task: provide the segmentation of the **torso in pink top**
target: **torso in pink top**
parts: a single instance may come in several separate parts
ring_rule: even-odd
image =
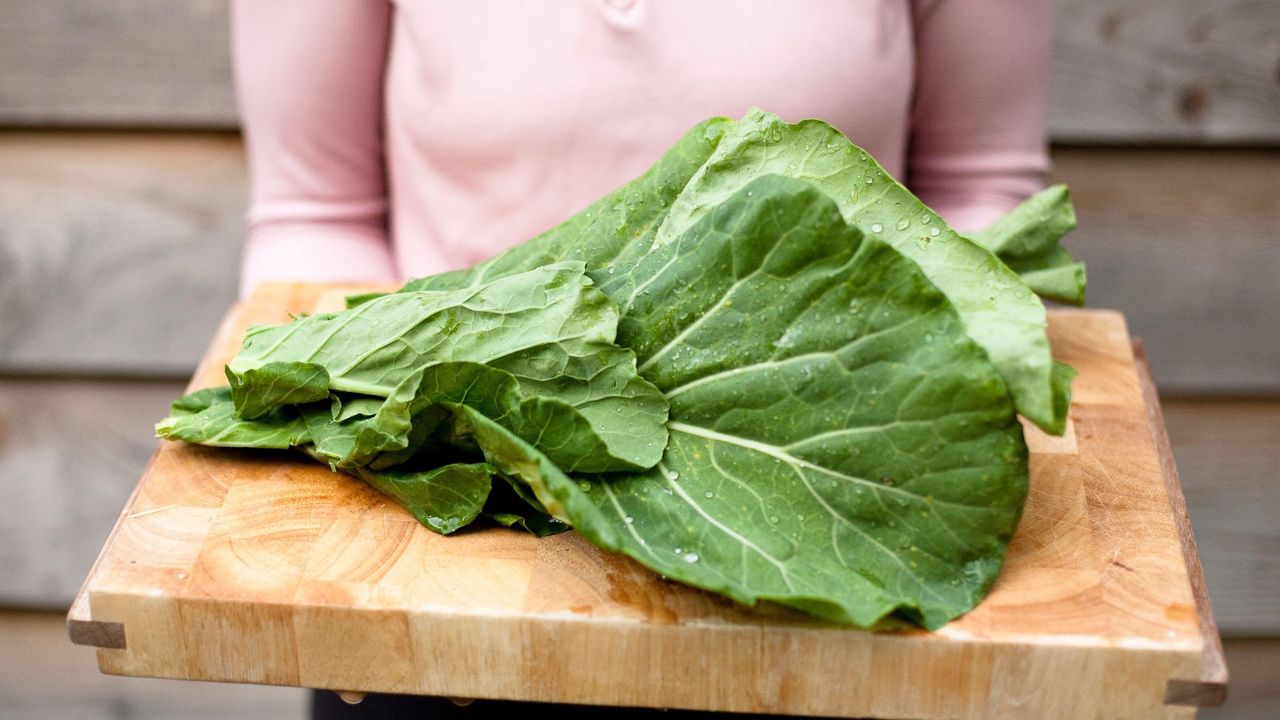
[[[434,2],[239,0],[235,8],[237,78],[252,175],[250,222],[242,284],[246,290],[263,279],[386,280],[423,275],[473,264],[546,229],[647,168],[690,126],[712,115],[738,116],[758,105],[790,121],[817,116],[837,126],[960,230],[978,228],[1040,187],[1047,164],[1043,133],[1048,14],[1041,0],[808,0],[799,3],[776,0],[462,0]]]

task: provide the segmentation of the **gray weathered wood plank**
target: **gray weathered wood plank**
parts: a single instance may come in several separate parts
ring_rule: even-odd
[[[0,23],[0,123],[22,126],[235,127],[237,118],[231,74],[228,9],[227,0],[188,0],[177,3],[164,0],[7,0]]]
[[[0,578],[0,606],[65,607],[78,589],[155,445],[151,429],[183,387],[180,382],[0,378],[0,498]],[[1275,470],[1280,464],[1280,399],[1261,402],[1169,400],[1164,403],[1165,417],[1179,468],[1215,611],[1224,636],[1280,636],[1280,526],[1275,522],[1280,496]]]
[[[1280,393],[1280,242],[1280,152],[1269,150],[1076,149],[1059,147],[1054,154],[1056,178],[1069,184],[1080,225],[1064,242],[1088,267],[1088,305],[1123,310],[1134,333],[1144,337],[1156,380],[1163,392]]]
[[[1212,142],[1276,144],[1280,139],[1280,3],[1254,0],[1055,0],[1049,126],[1054,140],[1077,142]]]
[[[0,718],[28,720],[170,720],[178,718],[185,720],[301,720],[307,716],[308,692],[294,688],[149,679],[108,676],[98,672],[95,651],[69,643],[61,613],[0,611],[0,699]]]
[[[1183,399],[1163,401],[1166,423],[1217,620],[1225,635],[1241,637],[1280,635],[1280,522],[1280,473],[1280,400],[1245,400],[1231,401]]]
[[[0,568],[0,605],[55,606],[67,605],[87,573],[155,447],[153,424],[165,415],[170,402],[182,392],[183,382],[0,379],[0,497]]]
[[[1201,709],[1197,714],[1198,720],[1274,720],[1280,716],[1280,683],[1277,683],[1277,669],[1280,665],[1280,640],[1272,639],[1231,640],[1224,643],[1226,660],[1231,672],[1231,678],[1227,700],[1221,707]]]
[[[1050,126],[1054,139],[1075,142],[1167,142],[1280,143],[1280,3],[1244,0],[1055,0]],[[26,126],[233,127],[237,124],[229,54],[227,2],[214,0],[174,3],[152,0],[10,0],[0,27],[0,123]]]
[[[170,374],[176,378],[188,375],[236,293],[245,193],[243,160],[237,137],[217,134],[54,133],[0,132],[0,308],[0,371]]]

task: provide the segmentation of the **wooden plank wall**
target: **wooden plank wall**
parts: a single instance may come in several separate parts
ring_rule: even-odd
[[[1275,332],[1280,326],[1280,149],[1168,148],[1105,148],[1057,147],[1053,153],[1055,178],[1069,184],[1079,217],[1078,229],[1065,240],[1068,247],[1088,264],[1088,304],[1125,310],[1133,332],[1144,337],[1151,354],[1154,374],[1162,390],[1183,393],[1280,394],[1280,341]]]
[[[1054,35],[1050,126],[1055,138],[1072,142],[1194,141],[1224,143],[1272,143],[1280,139],[1276,28],[1280,26],[1280,4],[1262,0],[1054,0]],[[226,0],[9,0],[0,29],[0,123],[29,126],[91,126],[231,128],[236,122],[227,33]]]
[[[0,23],[0,206],[0,497],[0,604],[52,608],[70,599],[151,450],[150,426],[181,386],[234,293],[246,186],[230,79],[225,0],[11,0]],[[1150,349],[1211,590],[1223,632],[1230,637],[1280,636],[1280,386],[1280,2],[1249,0],[1056,0],[1050,113],[1056,176],[1071,185],[1082,223],[1068,243],[1090,266],[1090,305],[1121,308]]]
[[[1057,140],[1075,143],[1194,142],[1202,143],[1273,144],[1280,139],[1280,45],[1280,3],[1264,0],[1054,0],[1054,35],[1049,129]]]
[[[0,372],[181,377],[190,371],[229,303],[234,299],[245,192],[245,171],[239,140],[232,134],[57,132],[0,131],[0,307],[5,308],[0,330]]]
[[[47,127],[174,127],[233,128],[237,121],[231,80],[227,0],[6,0],[0,25],[0,123],[12,126]]]
[[[0,131],[0,306],[6,310],[0,329],[0,373],[62,373],[181,377],[190,371],[227,304],[234,298],[245,190],[244,167],[238,140],[231,134]],[[1280,322],[1280,149],[1106,149],[1059,147],[1054,152],[1057,178],[1070,184],[1082,222],[1067,244],[1090,265],[1089,304],[1126,310],[1134,330],[1148,341],[1158,381],[1165,391],[1280,394],[1280,345],[1269,330]]]
[[[0,695],[0,717],[16,720],[196,720],[301,720],[308,717],[308,693],[298,689],[266,686],[118,677],[99,673],[94,651],[68,643],[64,614],[0,611]]]

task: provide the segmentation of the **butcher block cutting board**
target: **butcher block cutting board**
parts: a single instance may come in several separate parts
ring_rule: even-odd
[[[490,528],[444,537],[431,533],[377,491],[301,456],[161,442],[69,614],[72,640],[97,647],[100,669],[115,674],[480,698],[858,717],[923,718],[1191,718],[1196,706],[1222,701],[1227,674],[1151,380],[1118,312],[1051,311],[1050,334],[1054,355],[1077,368],[1069,431],[1053,439],[1028,426],[1031,478],[1026,510],[994,590],[973,612],[931,633],[904,624],[878,632],[851,630],[779,608],[750,608],[663,579],[622,556],[602,551],[572,532],[540,540],[518,530]],[[223,384],[222,366],[233,355],[248,324],[287,322],[288,314],[332,308],[345,292],[327,285],[268,285],[230,312],[191,386]]]

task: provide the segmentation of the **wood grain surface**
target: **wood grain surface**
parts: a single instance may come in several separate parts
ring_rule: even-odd
[[[291,688],[240,684],[188,682],[107,676],[100,673],[94,655],[67,643],[61,614],[0,611],[0,662],[0,696],[6,700],[0,716],[20,720],[209,720],[304,720],[307,693]],[[1280,684],[1276,683],[1276,668],[1280,667],[1280,640],[1230,640],[1223,644],[1232,673],[1230,694],[1224,706],[1201,709],[1197,716],[1203,720],[1276,720],[1280,715]],[[480,701],[469,707],[475,715],[485,710],[486,702]]]
[[[1076,142],[1208,142],[1277,144],[1280,140],[1280,83],[1277,78],[1277,48],[1280,41],[1280,3],[1252,0],[1055,0],[1049,122],[1054,139]],[[156,0],[9,0],[0,29],[0,123],[14,125],[232,128],[237,124],[231,73],[228,4],[217,0],[190,0],[181,4]]]
[[[1048,439],[1032,430],[1032,486],[1026,512],[994,591],[976,610],[932,634],[909,628],[874,634],[835,627],[776,608],[751,609],[663,580],[621,556],[601,551],[572,533],[541,540],[503,529],[487,529],[446,538],[432,534],[383,497],[350,478],[291,456],[161,444],[84,589],[91,616],[72,619],[124,624],[127,648],[98,650],[100,667],[108,673],[464,696],[765,712],[890,717],[1192,717],[1195,708],[1163,704],[1169,680],[1199,680],[1206,646],[1123,318],[1106,311],[1064,311],[1051,316],[1053,350],[1079,369],[1070,440]],[[316,286],[269,286],[229,317],[194,382],[215,383],[247,323],[284,321],[286,311],[310,311],[324,290]]]

